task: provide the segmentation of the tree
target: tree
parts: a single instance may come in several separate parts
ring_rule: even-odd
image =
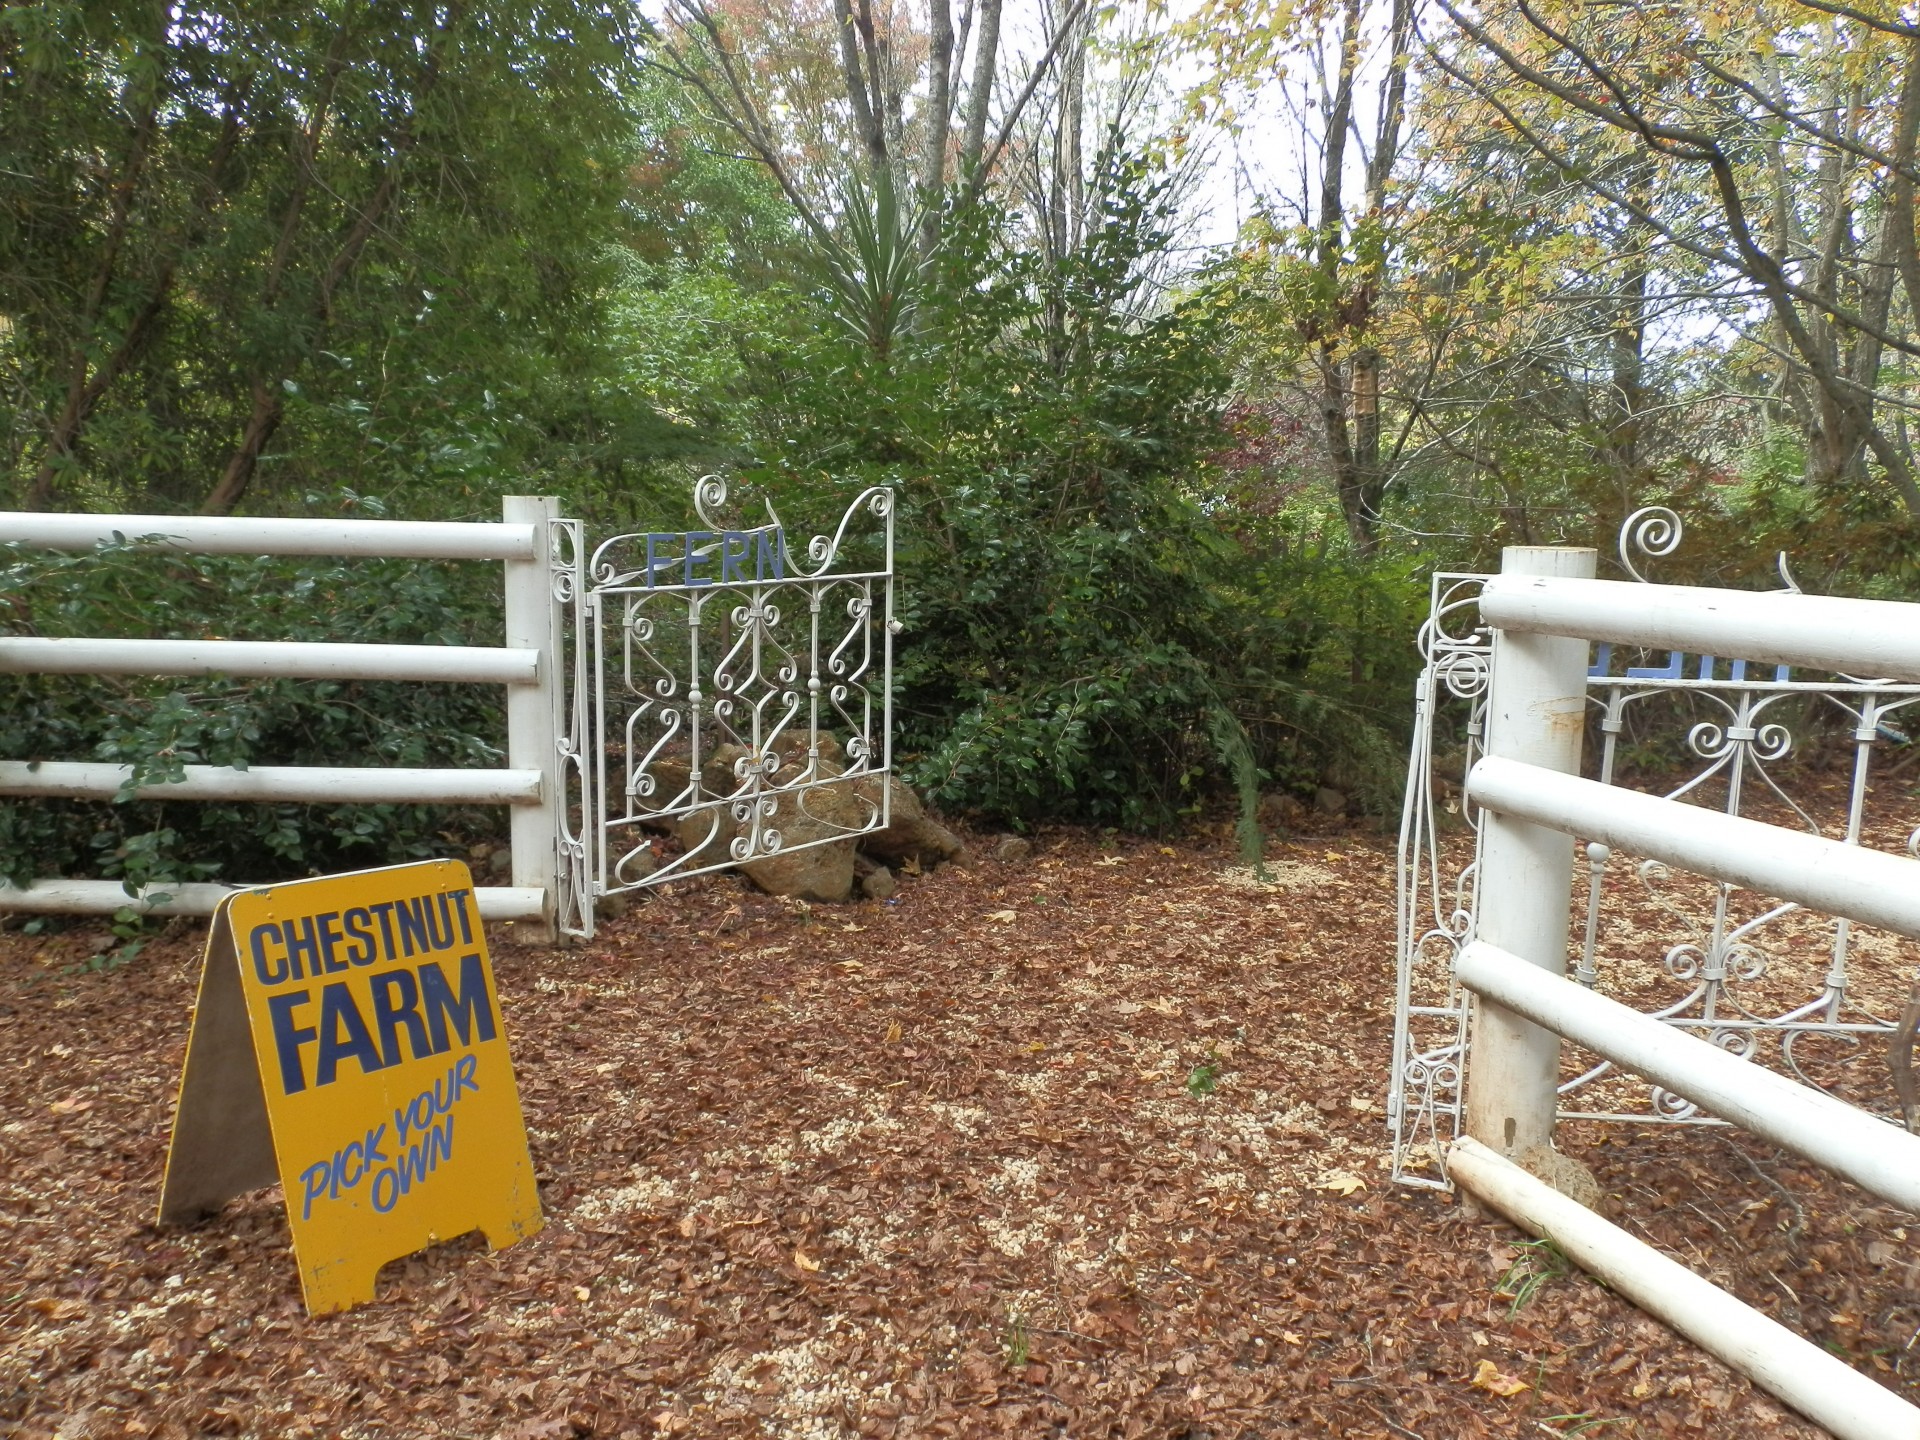
[[[1307,5],[1263,4],[1247,9],[1222,2],[1205,6],[1189,29],[1217,66],[1195,97],[1204,112],[1228,114],[1236,97],[1272,87],[1284,93],[1299,118],[1310,172],[1302,174],[1291,227],[1281,220],[1282,196],[1258,196],[1254,246],[1277,270],[1271,284],[1297,334],[1298,356],[1312,365],[1330,478],[1354,546],[1367,556],[1380,544],[1382,507],[1399,445],[1383,448],[1381,312],[1401,231],[1408,218],[1404,195],[1391,190],[1406,139],[1413,22],[1412,0],[1345,0]],[[1304,77],[1291,77],[1284,56],[1304,61]],[[1261,280],[1243,264],[1243,277],[1257,290]]]
[[[1605,8],[1524,2],[1498,19],[1483,19],[1438,0],[1458,31],[1495,62],[1491,73],[1444,61],[1450,74],[1481,96],[1516,136],[1594,196],[1703,266],[1714,280],[1739,287],[1718,306],[1723,320],[1769,357],[1775,409],[1789,416],[1805,441],[1808,480],[1830,494],[1871,480],[1870,460],[1910,513],[1920,513],[1920,484],[1897,419],[1912,402],[1911,362],[1920,353],[1920,262],[1915,249],[1916,130],[1920,130],[1920,31],[1891,7],[1785,0],[1726,11],[1711,5],[1687,13],[1638,1]]]
[[[745,0],[724,7],[705,0],[669,0],[669,22],[653,29],[650,59],[700,98],[709,116],[767,167],[810,232],[831,253],[841,242],[839,219],[853,195],[848,179],[857,178],[861,196],[893,196],[924,261],[938,242],[949,179],[959,179],[957,203],[964,208],[982,194],[1051,79],[1057,95],[1073,92],[1074,57],[1085,44],[1088,0],[1069,0],[1049,21],[1042,49],[1020,75],[1002,38],[1002,0],[965,0],[957,25],[950,0],[928,0],[924,17],[894,2],[877,9],[872,0],[831,0],[830,6]]]
[[[0,10],[0,367],[9,397],[6,476],[29,507],[145,494],[149,502],[226,513],[256,489],[263,462],[295,412],[355,388],[346,380],[422,339],[494,330],[494,342],[523,357],[555,339],[596,285],[619,221],[629,121],[621,94],[633,47],[617,12],[593,4],[445,3],[300,11],[238,0],[206,6],[20,4]]]

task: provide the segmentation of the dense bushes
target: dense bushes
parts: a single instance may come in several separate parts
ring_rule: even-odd
[[[1113,155],[1100,173],[1098,221],[1077,253],[1054,262],[1018,243],[1010,217],[984,204],[954,218],[915,298],[913,326],[885,348],[861,343],[857,326],[808,324],[761,376],[742,475],[790,516],[865,484],[892,483],[901,493],[900,749],[908,774],[945,805],[1009,822],[1075,818],[1136,828],[1165,826],[1226,790],[1250,791],[1271,778],[1310,789],[1331,765],[1385,789],[1399,764],[1376,764],[1400,715],[1410,674],[1405,586],[1390,569],[1362,573],[1312,513],[1296,513],[1251,532],[1213,479],[1229,382],[1217,338],[1224,298],[1203,285],[1168,294],[1148,283],[1172,222],[1159,186],[1144,168]]]

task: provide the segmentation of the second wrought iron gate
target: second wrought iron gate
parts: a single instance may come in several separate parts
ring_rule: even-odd
[[[894,491],[876,486],[855,497],[833,530],[796,549],[770,506],[768,523],[748,528],[726,521],[726,485],[709,477],[693,493],[698,528],[615,535],[586,554],[576,526],[568,533],[571,555],[555,557],[555,597],[568,643],[561,749],[568,801],[560,835],[563,931],[591,936],[594,899],[788,854],[885,827],[889,819],[893,613]]]

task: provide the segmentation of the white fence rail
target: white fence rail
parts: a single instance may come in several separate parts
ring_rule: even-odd
[[[256,766],[243,770],[221,766],[187,765],[179,780],[138,785],[133,799],[362,804],[538,805],[541,798],[541,774],[536,770],[449,768],[353,768]],[[132,775],[132,767],[98,763],[0,761],[0,796],[90,799],[116,799]]]
[[[212,915],[223,897],[244,886],[201,882],[154,884],[131,898],[119,881],[60,879],[35,882],[23,889],[0,885],[0,909],[26,913],[112,914],[128,904],[154,917]],[[485,920],[543,921],[550,902],[546,891],[536,887],[484,886],[474,892],[481,916]]]
[[[1571,1261],[1606,1279],[1609,1286],[1844,1440],[1916,1440],[1920,1435],[1920,1411],[1845,1363],[1537,1179],[1486,1146],[1464,1137],[1451,1146],[1448,1163],[1455,1179],[1477,1197],[1532,1233],[1550,1236]]]
[[[507,688],[508,765],[497,769],[259,767],[247,770],[191,765],[179,781],[140,786],[136,798],[270,802],[499,804],[511,806],[511,884],[477,890],[482,917],[538,921],[548,938],[581,909],[580,897],[561,893],[569,878],[559,861],[563,798],[559,768],[564,696],[555,556],[570,549],[556,499],[548,497],[506,497],[502,523],[476,523],[0,513],[0,540],[73,551],[115,539],[181,553],[489,560],[504,562],[505,647],[463,647],[316,642],[0,637],[0,673],[196,675],[503,685]],[[209,915],[232,886],[199,883],[162,885],[131,898],[119,882],[48,878],[21,889],[0,883],[0,911],[110,913],[129,903],[156,915]],[[110,799],[130,774],[124,767],[69,761],[0,763],[0,795]]]
[[[1505,633],[1560,635],[1698,654],[1740,657],[1748,661],[1813,667],[1898,680],[1920,679],[1920,605],[1776,592],[1754,592],[1503,573],[1488,580],[1480,600],[1482,618]]]
[[[1468,776],[1468,797],[1490,811],[1644,856],[1840,916],[1913,935],[1920,935],[1920,861],[1636,792],[1510,760],[1496,754],[1480,760]]]
[[[92,514],[15,513],[0,514],[0,527],[5,539],[51,550],[85,550],[116,539],[177,553],[527,561],[543,558],[534,523],[430,522]]]
[[[532,686],[537,683],[539,652],[533,649],[372,644],[328,642],[0,637],[0,673],[203,676],[218,674],[237,677],[434,682]]]
[[[1594,552],[1514,549],[1480,595],[1481,615],[1494,629],[1485,724],[1485,757],[1470,771],[1467,796],[1483,810],[1471,940],[1456,954],[1456,979],[1477,996],[1467,1079],[1467,1135],[1447,1150],[1449,1176],[1489,1205],[1562,1244],[1579,1262],[1842,1437],[1920,1436],[1920,1411],[1527,1175],[1520,1165],[1553,1135],[1563,1035],[1697,1105],[1831,1168],[1875,1194],[1920,1214],[1920,1140],[1859,1109],[1755,1065],[1566,979],[1576,836],[1908,935],[1920,937],[1920,862],[1578,778],[1590,640],[1920,680],[1920,605],[1593,581]]]
[[[1859,1108],[1765,1068],[1481,941],[1463,949],[1456,966],[1462,983],[1476,993],[1708,1109],[1720,1117],[1841,1174],[1864,1189],[1920,1215],[1920,1138],[1896,1129]]]

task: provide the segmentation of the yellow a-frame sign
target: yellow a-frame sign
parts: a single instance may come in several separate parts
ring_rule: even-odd
[[[307,1310],[317,1315],[372,1300],[379,1266],[442,1239],[480,1229],[494,1250],[540,1230],[543,1221],[489,956],[468,870],[458,861],[432,861],[237,892],[223,901],[210,930],[158,1215],[162,1224],[198,1220],[246,1190],[282,1183]]]

